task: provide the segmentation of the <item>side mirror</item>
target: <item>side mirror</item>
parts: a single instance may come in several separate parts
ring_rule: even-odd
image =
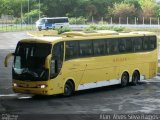
[[[47,69],[51,68],[50,67],[51,59],[51,54],[47,56],[45,60],[45,66],[43,66]]]
[[[10,53],[6,55],[4,62],[4,66],[7,67],[8,67],[8,61],[13,55],[14,57],[14,53]]]

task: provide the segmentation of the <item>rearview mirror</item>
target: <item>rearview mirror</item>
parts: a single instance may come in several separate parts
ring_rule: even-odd
[[[4,62],[4,66],[7,67],[8,67],[8,61],[13,55],[14,57],[14,53],[8,53],[5,58]]]

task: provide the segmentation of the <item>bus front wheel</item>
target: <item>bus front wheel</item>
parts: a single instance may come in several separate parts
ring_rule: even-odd
[[[129,76],[127,72],[125,72],[122,74],[121,81],[121,86],[124,87],[128,85],[129,80]]]
[[[71,81],[67,81],[64,87],[64,94],[63,95],[67,97],[71,96],[72,94],[73,96],[74,90],[74,86],[72,82]]]

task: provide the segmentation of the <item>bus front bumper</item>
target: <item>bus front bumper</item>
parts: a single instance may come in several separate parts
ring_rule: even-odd
[[[22,93],[29,94],[42,95],[53,95],[47,90],[43,89],[43,90],[39,88],[34,88],[36,89],[30,88],[23,88],[17,87],[13,87],[13,91],[16,93]]]
[[[53,92],[55,91],[54,90],[52,84],[50,84],[50,81],[33,82],[27,82],[15,80],[13,80],[12,88],[15,93],[23,93],[28,94],[43,95],[48,95],[57,94]]]

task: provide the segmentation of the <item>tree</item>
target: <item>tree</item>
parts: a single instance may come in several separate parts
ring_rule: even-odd
[[[42,12],[37,9],[33,9],[35,10],[31,10],[29,13],[25,13],[23,19],[24,22],[27,23],[35,23],[39,18],[39,11],[42,16]],[[29,22],[28,20],[29,17]]]
[[[126,17],[129,17],[133,19],[133,17],[143,16],[147,18],[149,17],[160,16],[160,8],[156,4],[156,0],[40,0],[41,6],[40,13],[41,11],[41,16],[54,17],[63,16],[74,17],[78,17],[82,16],[90,20],[93,16],[95,20],[99,20],[103,17],[105,19],[112,16],[113,17],[117,19],[120,17],[126,20]],[[29,0],[30,4],[30,11],[28,14],[28,0],[0,0],[0,15],[4,14],[8,15],[12,15],[17,18],[21,18],[21,4],[23,8],[23,13],[24,17],[29,16],[31,16],[36,13],[36,15],[39,8],[39,0]]]
[[[160,17],[160,5],[157,5],[155,15],[156,13],[156,17]]]
[[[134,7],[135,6],[124,2],[120,2],[122,3],[117,4],[119,3],[115,3],[112,8],[109,8],[110,13],[111,17],[112,17],[117,20],[119,20],[120,17],[122,22],[125,21],[126,24],[126,22],[127,16],[130,20],[134,20],[133,19],[136,15],[137,17],[136,8]]]
[[[154,0],[139,0],[139,2],[141,6],[142,11],[141,16],[146,17],[144,18],[154,17],[156,12],[156,1]]]
[[[86,8],[86,10],[88,14],[88,18],[92,18],[93,16],[97,15],[97,7],[95,5],[91,4],[92,5],[88,5]]]
[[[67,14],[72,15],[72,14],[74,10],[77,5],[77,0],[46,0],[42,1],[44,8],[45,6],[44,13],[45,14],[49,17],[60,16],[66,16]],[[48,4],[49,3],[51,4]]]
[[[0,13],[2,14],[9,15],[13,14],[13,10],[11,9],[13,2],[14,1],[5,0],[1,0],[1,4],[0,7],[1,5],[0,9],[1,7],[1,12]]]
[[[141,5],[139,1],[141,0],[125,0],[124,2],[131,5],[135,5],[134,6],[137,10],[141,10]]]

